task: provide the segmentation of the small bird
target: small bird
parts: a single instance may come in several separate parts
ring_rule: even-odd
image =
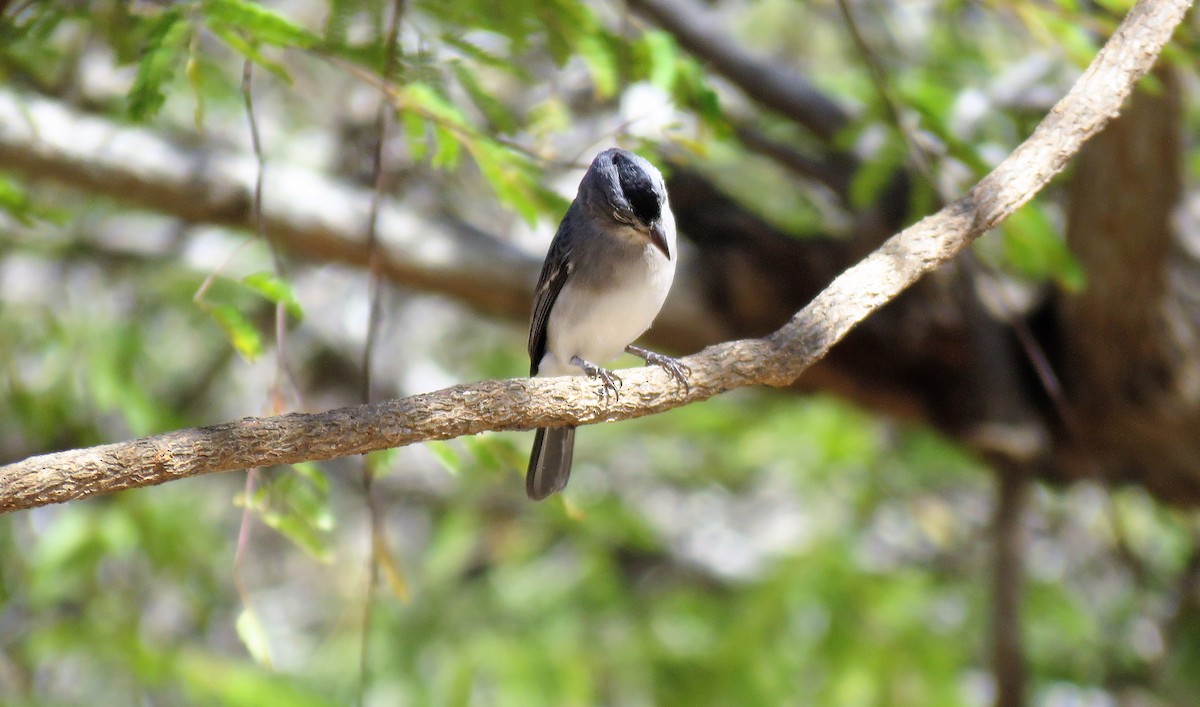
[[[631,344],[648,329],[661,308],[673,280],[677,260],[675,224],[661,173],[644,158],[623,149],[611,148],[599,153],[590,165],[550,245],[536,286],[528,343],[532,376],[587,375],[601,380],[603,397],[619,393],[620,378],[598,365],[628,352],[665,369],[686,391],[688,368],[674,359]],[[575,427],[538,428],[526,476],[526,495],[538,501],[566,487],[572,463]]]

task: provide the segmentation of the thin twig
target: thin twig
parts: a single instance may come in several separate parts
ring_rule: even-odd
[[[905,143],[910,161],[914,167],[937,194],[938,190],[930,159],[917,137],[903,119],[898,101],[891,90],[887,73],[883,66],[864,38],[847,0],[836,0],[851,38],[867,69],[889,119],[900,133]],[[949,200],[939,195],[943,203]]]
[[[256,170],[251,217],[258,237],[263,240],[262,219],[262,197],[265,167],[265,162],[253,107],[252,88],[252,63],[247,58],[243,64],[241,88],[247,120],[250,131],[252,148],[256,159]],[[249,543],[255,492],[259,468],[255,466],[247,469],[243,495],[243,507],[233,564],[233,581],[245,611],[253,612],[250,595],[243,576],[242,570]],[[272,388],[272,398],[278,402],[279,367],[281,363],[283,344],[281,337],[278,343],[277,373]],[[198,291],[195,297],[201,297],[203,292],[211,282],[211,274]],[[276,314],[277,322],[281,315],[277,305]],[[269,244],[269,248],[274,255],[274,248]],[[233,258],[232,252],[226,263]],[[280,410],[275,409],[277,415]]]
[[[280,282],[284,282],[285,274],[280,249],[273,236],[265,229],[262,214],[263,193],[266,165],[265,154],[263,149],[254,106],[252,90],[253,62],[247,58],[243,63],[242,94],[257,168],[253,196],[253,219],[256,236],[267,244],[275,276]],[[278,414],[282,405],[282,382],[287,375],[286,340],[286,305],[281,297],[275,307],[276,373],[271,395],[275,398],[272,404]]]
[[[382,288],[381,267],[378,239],[378,219],[387,186],[387,173],[384,167],[384,152],[387,140],[391,105],[387,91],[381,91],[375,118],[376,141],[373,157],[373,190],[370,206],[366,238],[368,257],[368,281],[369,305],[367,335],[363,350],[361,399],[365,405],[371,403],[372,369],[372,354],[378,334]],[[379,577],[378,557],[382,550],[381,541],[385,530],[381,511],[373,490],[375,471],[370,457],[362,455],[361,483],[369,520],[370,538],[366,572],[367,577],[360,637],[358,705],[365,705],[370,669],[370,632]],[[405,0],[394,0],[386,38],[384,65],[381,77],[384,83],[390,82],[398,60],[399,30],[405,8]]]
[[[992,664],[996,688],[995,707],[1019,707],[1023,705],[1026,686],[1026,674],[1020,623],[1024,569],[1023,559],[1025,542],[1022,524],[1022,513],[1029,483],[1016,464],[1000,465],[1009,467],[999,469],[995,475],[999,486],[997,493],[993,529],[995,547],[993,583],[993,647]]]

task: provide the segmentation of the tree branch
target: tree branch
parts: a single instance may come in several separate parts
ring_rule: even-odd
[[[713,71],[723,76],[764,107],[777,112],[806,128],[823,141],[830,142],[850,119],[842,108],[802,77],[762,58],[751,55],[730,38],[727,28],[723,26],[706,10],[695,3],[683,3],[678,0],[627,0],[629,7],[671,33],[678,42],[693,55],[706,62]]]
[[[1096,132],[1117,114],[1136,81],[1148,71],[1191,3],[1186,0],[1143,0],[1135,6],[1078,81],[1021,146],[959,200],[896,235],[861,262],[846,271],[779,330],[765,338],[718,344],[683,360],[693,369],[690,392],[684,395],[664,373],[652,368],[625,373],[625,396],[604,407],[598,403],[594,387],[583,378],[514,379],[457,386],[408,398],[317,413],[246,419],[214,426],[181,430],[133,441],[43,455],[0,467],[0,513],[208,473],[356,454],[433,439],[444,439],[491,430],[507,430],[630,419],[702,400],[731,389],[754,384],[787,385],[823,356],[861,320],[1030,200]]]
[[[93,193],[169,214],[186,221],[256,230],[252,206],[257,167],[254,155],[236,155],[184,147],[142,129],[119,125],[103,118],[81,115],[52,100],[0,91],[0,166],[35,178],[50,179]],[[378,228],[381,271],[393,281],[458,298],[491,315],[528,314],[530,288],[538,263],[531,257],[467,226],[423,219],[393,200],[381,205]],[[369,248],[360,235],[367,231],[372,190],[356,188],[306,169],[274,164],[262,198],[262,230],[271,241],[302,257],[366,266]]]

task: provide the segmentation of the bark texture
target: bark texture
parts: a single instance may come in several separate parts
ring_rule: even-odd
[[[1156,71],[1157,90],[1137,92],[1124,114],[1081,152],[1070,188],[1068,242],[1088,273],[1087,288],[1060,301],[1062,364],[1067,392],[1077,419],[1073,441],[1064,454],[1077,475],[1102,475],[1110,479],[1136,480],[1166,499],[1194,501],[1200,494],[1200,331],[1200,252],[1183,241],[1184,235],[1177,227],[1183,170],[1180,88],[1172,70]]]

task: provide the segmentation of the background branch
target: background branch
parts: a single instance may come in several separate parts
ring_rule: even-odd
[[[748,53],[731,38],[726,28],[720,25],[700,5],[680,0],[628,0],[629,7],[669,32],[689,52],[707,63],[710,69],[728,79],[748,96],[765,107],[777,112],[809,130],[822,141],[831,141],[849,122],[849,117],[842,107],[831,100],[804,78],[765,59]]]

